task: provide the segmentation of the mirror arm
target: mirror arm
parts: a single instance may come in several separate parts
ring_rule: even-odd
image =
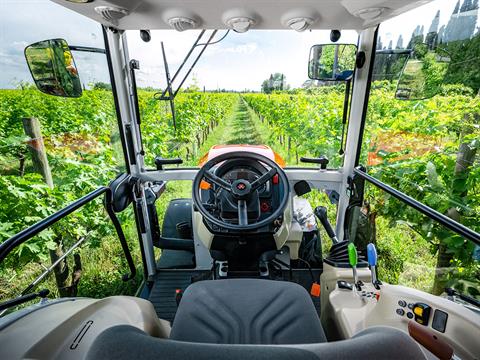
[[[72,51],[86,52],[97,53],[106,54],[106,50],[104,49],[92,47],[78,46],[73,45],[69,45],[69,49]]]

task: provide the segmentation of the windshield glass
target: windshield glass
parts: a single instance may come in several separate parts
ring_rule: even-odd
[[[130,57],[140,61],[140,69],[137,74],[142,122],[142,134],[146,156],[146,167],[153,167],[154,156],[181,156],[188,165],[198,165],[200,159],[213,145],[240,144],[268,145],[286,161],[287,166],[310,166],[299,161],[302,156],[311,157],[327,156],[330,160],[329,167],[337,168],[342,165],[341,147],[345,92],[345,83],[341,81],[317,81],[308,78],[308,65],[310,49],[314,44],[329,43],[330,31],[314,31],[299,33],[292,31],[251,31],[242,34],[220,31],[212,37],[212,42],[225,38],[218,43],[208,46],[179,91],[174,101],[175,120],[172,116],[171,107],[168,100],[158,101],[167,86],[165,68],[162,59],[161,40],[164,44],[170,78],[173,78],[200,32],[152,31],[150,43],[141,41],[138,30],[127,32]],[[192,55],[173,83],[174,93],[203,46],[197,46]],[[357,44],[358,34],[354,31],[343,31],[339,43]],[[206,42],[213,32],[207,31],[199,44]]]
[[[480,38],[478,18],[478,1],[437,0],[382,24],[379,29],[375,68],[365,128],[363,150],[360,163],[366,165],[369,174],[472,229],[480,232],[480,194],[478,186],[480,178]],[[385,244],[402,243],[412,255],[405,263],[415,263],[418,267],[410,268],[395,261],[385,262],[390,281],[413,285],[437,293],[443,292],[444,280],[463,282],[463,287],[478,296],[479,247],[442,227],[382,192],[371,190],[364,212],[369,214],[368,221]],[[391,55],[391,51],[399,53],[411,50],[415,53],[407,55]],[[399,85],[398,80],[403,68],[405,72]],[[396,259],[398,255],[390,254],[390,259]],[[403,56],[401,65],[396,61]],[[390,52],[388,56],[378,55]],[[473,282],[473,288],[467,281]],[[410,278],[415,273],[415,279]]]

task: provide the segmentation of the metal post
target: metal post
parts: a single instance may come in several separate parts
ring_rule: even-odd
[[[363,130],[362,121],[364,113],[367,109],[365,104],[366,96],[368,90],[369,72],[372,54],[375,50],[374,43],[376,28],[369,28],[364,30],[360,33],[360,37],[358,51],[365,51],[366,60],[362,68],[356,69],[351,102],[351,110],[348,125],[347,135],[345,147],[345,153],[343,168],[343,177],[339,192],[340,196],[337,210],[336,227],[337,238],[341,241],[344,239],[344,228],[345,212],[349,204],[348,185],[348,177],[353,175],[357,154],[360,150],[359,142],[362,137],[361,134]]]
[[[31,138],[28,142],[30,152],[31,152],[33,164],[36,171],[41,174],[44,179],[45,183],[51,188],[53,188],[53,183],[52,176],[47,157],[44,144],[39,121],[35,118],[23,118],[22,120],[25,134]]]

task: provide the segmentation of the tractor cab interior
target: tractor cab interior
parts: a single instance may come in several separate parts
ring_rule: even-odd
[[[6,359],[26,358],[33,359],[247,359],[329,359],[352,358],[424,359],[479,358],[480,309],[476,300],[464,295],[462,302],[381,280],[376,273],[380,254],[373,243],[360,244],[352,239],[351,220],[363,205],[366,184],[372,184],[463,237],[465,243],[480,244],[479,233],[370,176],[359,162],[375,57],[404,55],[401,73],[414,50],[377,50],[379,24],[424,5],[427,1],[234,1],[194,0],[190,1],[52,0],[101,24],[106,48],[88,50],[106,54],[127,170],[111,183],[0,244],[1,262],[13,249],[98,196],[105,196],[104,206],[115,227],[131,272],[123,280],[134,278],[136,269],[117,214],[133,208],[141,253],[143,280],[136,296],[117,296],[102,298],[58,298],[0,316],[0,357]],[[250,30],[325,30],[332,43],[312,46],[304,68],[318,87],[332,82],[345,85],[342,133],[331,136],[341,139],[341,163],[332,165],[328,158],[310,153],[298,160],[302,166],[291,166],[272,147],[261,144],[219,144],[211,147],[196,167],[183,166],[184,158],[146,156],[135,74],[141,64],[129,57],[127,31],[135,31],[147,43],[153,30],[172,28],[176,30],[215,29],[206,44],[212,43],[217,29],[242,33]],[[24,52],[34,81],[41,92],[61,97],[78,97],[83,94],[72,52],[86,51],[57,38],[30,45]],[[171,108],[172,127],[180,125],[175,110],[175,92],[163,51],[167,87],[155,96]],[[164,207],[159,205],[167,195],[170,183],[188,181],[188,195],[170,196]],[[1,311],[43,295],[32,292],[1,304]],[[414,97],[413,80],[397,91],[397,98]],[[358,35],[357,43],[342,44],[341,33],[349,31]],[[202,46],[203,30],[192,48]],[[322,254],[322,241],[330,244],[327,254]]]

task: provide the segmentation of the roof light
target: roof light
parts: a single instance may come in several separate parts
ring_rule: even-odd
[[[238,33],[243,33],[247,32],[250,28],[252,26],[256,24],[256,23],[255,19],[248,17],[233,17],[226,20],[225,23],[228,27]]]
[[[190,30],[196,28],[198,25],[197,21],[191,18],[185,17],[173,17],[167,20],[170,27],[171,27],[177,31],[181,32],[186,30]]]
[[[103,19],[109,22],[114,25],[118,25],[118,20],[128,15],[129,13],[128,9],[118,7],[108,6],[97,6],[96,8],[95,6],[95,11],[103,17]]]
[[[314,20],[314,19],[306,17],[296,17],[298,18],[293,18],[287,21],[286,25],[292,29],[298,32],[302,32],[306,30],[313,24]]]

